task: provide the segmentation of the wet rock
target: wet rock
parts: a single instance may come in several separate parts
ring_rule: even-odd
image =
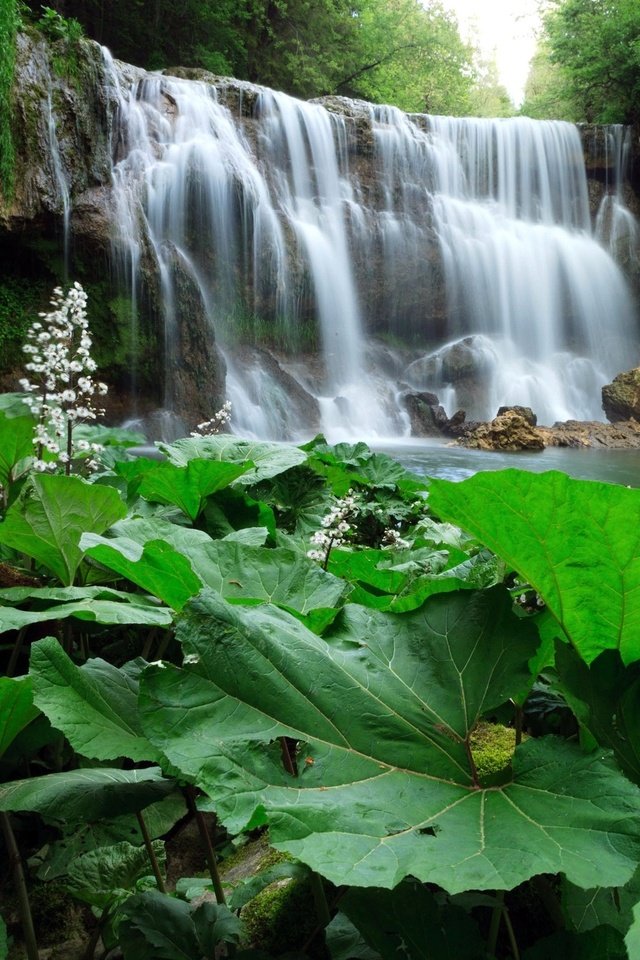
[[[577,448],[640,449],[640,423],[635,420],[620,421],[614,424],[597,421],[580,421],[571,420],[564,422],[556,423],[551,427],[542,427],[538,428],[544,438],[546,446],[572,447]]]
[[[445,430],[448,420],[445,410],[440,404],[436,394],[428,392],[408,392],[400,400],[409,414],[412,436],[425,437],[440,436]]]
[[[540,451],[544,449],[545,443],[544,437],[538,428],[532,425],[522,416],[512,410],[508,410],[487,423],[479,424],[459,441],[464,446],[475,449],[510,452],[519,451]]]
[[[508,412],[513,412],[524,418],[530,425],[535,427],[537,424],[537,416],[530,407],[515,405],[509,406],[501,406],[497,412],[497,416],[499,417]]]
[[[626,421],[632,418],[640,421],[640,366],[617,375],[612,382],[602,388],[602,405],[608,420],[612,423],[616,423],[620,421]]]
[[[210,419],[225,401],[224,389],[226,368],[224,360],[217,348],[200,291],[192,275],[185,267],[182,258],[174,250],[171,260],[176,296],[175,303],[175,330],[166,339],[165,369],[173,372],[167,390],[172,409],[191,429],[199,422]]]

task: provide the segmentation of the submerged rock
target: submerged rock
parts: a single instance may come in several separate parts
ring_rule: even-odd
[[[640,366],[615,376],[613,382],[602,387],[602,405],[608,420],[612,423],[633,419],[640,420]]]

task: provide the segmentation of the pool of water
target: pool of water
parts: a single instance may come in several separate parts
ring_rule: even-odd
[[[430,438],[420,441],[413,439],[404,444],[400,441],[386,444],[370,444],[376,449],[386,453],[417,474],[455,480],[462,480],[478,472],[515,468],[537,472],[560,470],[576,478],[597,480],[635,487],[640,486],[640,450],[605,450],[589,448],[548,448],[540,452],[507,453],[480,451],[450,445],[445,441]]]

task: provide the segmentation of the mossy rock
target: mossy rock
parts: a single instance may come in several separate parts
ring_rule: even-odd
[[[482,786],[493,786],[505,782],[509,777],[512,759],[515,748],[516,733],[515,729],[497,724],[480,721],[470,735],[470,746],[478,777]]]
[[[248,943],[254,948],[262,949],[272,954],[277,955],[301,948],[314,931],[318,922],[312,893],[308,881],[281,880],[272,884],[251,900],[242,910],[241,917],[246,927]]]

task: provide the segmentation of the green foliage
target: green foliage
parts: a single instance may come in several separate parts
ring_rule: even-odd
[[[216,945],[220,943],[235,944],[239,942],[242,928],[240,920],[224,905],[205,902],[195,908],[183,901],[168,897],[151,890],[132,897],[122,909],[119,930],[124,960],[199,960],[203,957],[213,957]]]
[[[426,5],[414,0],[217,0],[185,0],[178,6],[165,0],[133,4],[115,0],[107,6],[96,0],[61,0],[53,5],[80,20],[90,36],[111,48],[117,57],[154,69],[179,65],[192,66],[261,83],[304,98],[336,93],[362,97],[416,111],[468,113],[473,109],[471,97],[476,81],[472,49],[462,42],[455,19],[439,1]],[[47,28],[59,29],[59,22],[48,14],[45,21]],[[266,336],[280,336],[280,331],[264,331]]]
[[[148,667],[140,686],[145,729],[152,742],[210,795],[220,818],[234,831],[268,817],[273,842],[338,884],[393,887],[407,874],[455,892],[465,889],[509,888],[538,872],[562,870],[580,886],[624,882],[632,875],[640,848],[640,819],[631,812],[638,793],[605,757],[584,755],[571,745],[550,740],[526,741],[515,752],[512,774],[500,788],[481,789],[470,754],[469,736],[480,716],[518,691],[528,675],[527,662],[537,642],[532,625],[515,617],[502,589],[434,598],[417,614],[400,618],[348,606],[323,640],[269,607],[230,607],[206,592],[185,608],[177,629],[186,655],[183,668]],[[279,754],[267,743],[280,735],[304,741],[305,770],[294,786],[282,769]],[[607,814],[587,816],[606,797]],[[591,826],[583,833],[576,811],[583,811]],[[598,846],[590,867],[583,854]],[[556,770],[562,767],[566,774],[559,789]],[[193,706],[187,714],[179,706],[187,701]],[[573,826],[567,833],[565,820],[571,814]]]
[[[391,891],[376,889],[359,890],[353,888],[340,902],[341,909],[361,933],[366,943],[381,957],[389,960],[401,953],[412,960],[449,960],[454,957],[458,960],[485,960],[486,948],[476,925],[463,909],[447,904],[442,909],[429,889],[408,879]],[[382,915],[386,919],[383,925],[378,920]]]
[[[73,17],[68,18],[63,16],[52,8],[45,5],[41,6],[42,14],[37,23],[38,27],[46,37],[55,42],[52,51],[51,61],[54,71],[59,75],[68,79],[78,78],[80,73],[79,44],[84,36],[84,30],[79,20]]]
[[[102,767],[68,771],[16,781],[0,785],[0,811],[35,811],[52,820],[61,820],[78,822],[110,817],[116,809],[121,814],[138,811],[167,795],[174,789],[173,783],[163,778],[158,767],[127,771],[115,768]]]
[[[127,509],[114,489],[89,484],[76,476],[32,476],[21,492],[19,499],[9,508],[0,529],[0,543],[26,554],[52,574],[64,585],[71,585],[79,574],[84,555],[79,546],[80,536],[87,531],[101,533],[124,515]],[[84,575],[90,579],[90,571],[83,571]]]
[[[459,484],[421,480],[363,444],[328,446],[320,437],[301,448],[215,436],[162,445],[168,462],[129,457],[115,445],[104,457],[108,466],[96,482],[44,475],[29,477],[0,520],[1,573],[18,575],[17,586],[0,589],[1,656],[20,668],[31,650],[29,677],[0,677],[0,777],[21,777],[0,785],[0,813],[19,813],[28,827],[19,839],[41,881],[55,880],[102,914],[104,941],[134,959],[213,956],[218,942],[247,943],[237,918],[219,903],[192,904],[212,882],[196,877],[177,882],[177,897],[155,893],[135,814],[144,808],[151,838],[160,841],[186,811],[179,783],[193,784],[201,811],[213,811],[235,845],[237,832],[269,827],[269,842],[294,859],[275,863],[232,890],[230,904],[255,933],[293,895],[274,949],[300,949],[300,932],[318,927],[306,889],[313,869],[340,888],[340,910],[325,931],[333,960],[370,960],[507,957],[515,955],[514,939],[485,933],[498,920],[514,931],[521,957],[626,957],[637,957],[640,842],[637,605],[639,491],[548,474],[486,473]],[[328,572],[306,556],[311,535],[333,504],[351,488],[359,503],[352,540],[330,554]],[[22,406],[15,395],[0,396],[1,461],[6,476],[17,456]],[[372,546],[385,524],[402,533],[403,545]],[[552,899],[553,924],[539,921],[540,903]],[[30,843],[44,821],[47,842],[34,852]],[[546,899],[538,900],[538,874],[548,874]],[[522,716],[531,734],[515,746]],[[45,621],[60,638],[38,639]],[[27,556],[37,563],[28,575],[18,568]],[[538,613],[536,593],[548,604]]]
[[[597,123],[634,122],[639,118],[640,88],[640,7],[636,0],[556,0],[545,18],[545,29],[551,63],[557,67],[561,88],[580,120]]]
[[[19,21],[17,0],[5,0],[0,6],[0,104],[2,108],[0,112],[0,198],[6,203],[11,199],[13,191],[15,154],[12,130],[12,118],[13,114],[12,93],[16,52],[16,37]]]
[[[53,724],[64,732],[71,745],[83,756],[102,761],[114,760],[124,757],[134,760],[158,762],[158,752],[144,736],[141,728],[137,705],[139,674],[145,663],[134,661],[119,669],[100,658],[93,658],[81,667],[76,667],[54,638],[45,638],[32,646],[30,673],[33,679],[35,703],[45,712]]]
[[[70,865],[65,885],[74,897],[102,911],[111,906],[115,901],[127,899],[130,894],[136,891],[137,882],[151,873],[148,853],[144,846],[123,841],[114,845],[101,847],[76,857]],[[152,847],[158,863],[163,866],[166,860],[165,843],[155,840]]]
[[[551,60],[551,52],[547,41],[540,41],[531,62],[525,88],[525,99],[518,113],[536,119],[550,119],[572,121],[579,121],[584,114],[567,94],[565,78],[560,65]]]
[[[43,283],[12,276],[4,276],[0,284],[0,349],[2,353],[4,368],[9,369],[13,366],[20,366],[24,361],[24,355],[21,348],[28,328],[34,314],[40,310],[46,291]],[[5,251],[3,256],[8,257],[9,253]]]
[[[640,603],[636,588],[640,572],[636,530],[640,524],[640,501],[637,491],[616,485],[574,480],[558,472],[534,474],[514,470],[495,474],[478,474],[459,484],[438,480],[432,481],[429,501],[433,510],[444,519],[453,520],[503,558],[540,594],[555,619],[588,664],[604,649],[618,649],[625,664],[640,658],[638,630]]]

